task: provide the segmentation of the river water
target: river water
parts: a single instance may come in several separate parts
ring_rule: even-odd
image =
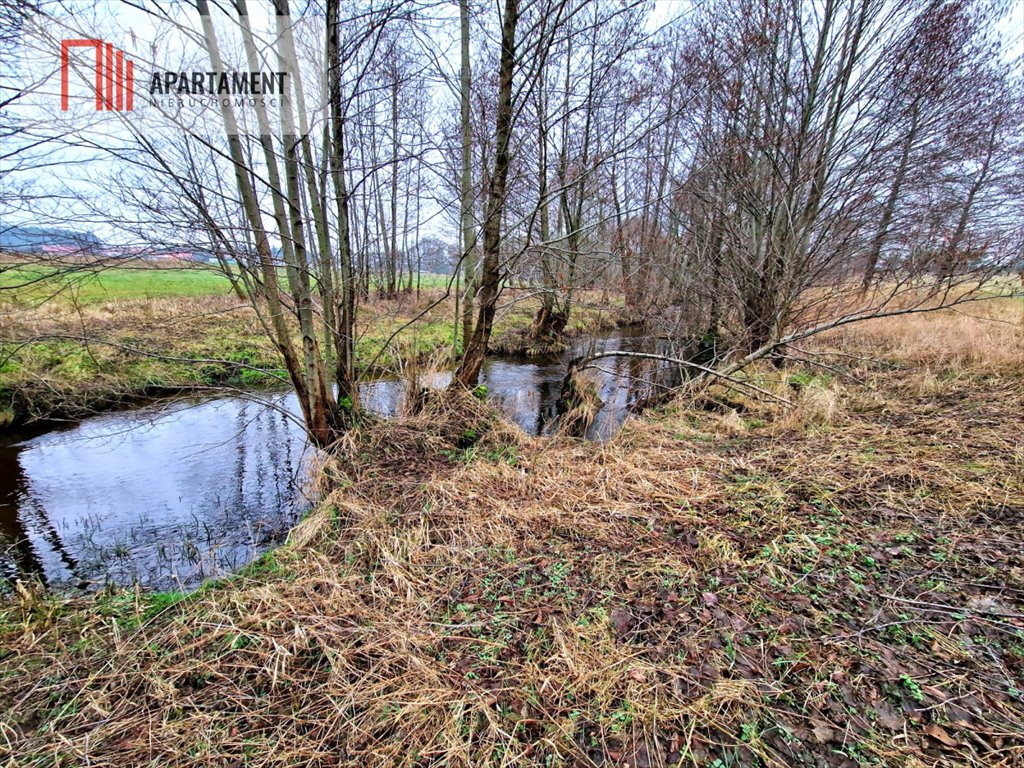
[[[297,414],[297,405],[291,393],[260,394],[262,403],[232,395],[160,402],[60,425],[48,425],[0,436],[0,578],[8,583],[31,573],[53,587],[95,588],[109,582],[158,589],[189,588],[210,577],[238,569],[281,539],[310,505],[307,485],[308,463],[312,455],[299,426],[280,409]],[[490,399],[527,433],[542,434],[552,429],[560,387],[568,359],[587,351],[652,350],[653,340],[625,331],[580,342],[563,355],[537,358],[495,357],[488,359],[481,375]],[[604,405],[587,437],[598,440],[614,435],[636,400],[652,393],[653,381],[666,373],[639,359],[607,358],[593,371]],[[402,411],[402,383],[383,379],[361,385],[363,406],[386,417]]]

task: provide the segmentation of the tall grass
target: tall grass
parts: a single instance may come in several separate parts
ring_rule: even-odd
[[[896,359],[906,364],[945,367],[984,366],[998,368],[1020,367],[1024,361],[1024,299],[1006,299],[1000,298],[931,313],[900,316],[864,321],[824,335],[817,343],[865,356]]]

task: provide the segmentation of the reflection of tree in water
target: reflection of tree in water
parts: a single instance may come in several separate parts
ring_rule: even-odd
[[[149,576],[150,582],[161,582],[172,576],[179,583],[189,585],[206,578],[235,570],[251,561],[257,554],[283,537],[307,506],[302,490],[299,476],[303,468],[302,453],[296,454],[294,429],[286,416],[276,409],[259,404],[240,402],[236,415],[233,444],[235,481],[230,498],[193,516],[192,524],[181,531],[172,549],[165,548],[166,568]]]
[[[586,367],[584,374],[597,385],[597,393],[604,405],[598,413],[586,436],[591,439],[606,439],[614,435],[628,413],[639,410],[670,385],[676,372],[671,367],[649,359],[622,357],[609,357],[603,359],[599,358]],[[658,340],[646,335],[632,335],[627,333],[613,336],[603,340],[575,348],[572,352],[579,357],[594,356],[609,352],[662,352],[665,345]]]
[[[234,444],[235,451],[234,494],[233,506],[240,507],[244,502],[246,477],[245,470],[247,455],[247,441],[243,439],[235,439]],[[237,436],[244,434],[247,426],[248,416],[248,404],[244,404],[237,410],[235,430]]]
[[[68,571],[77,576],[79,564],[76,559],[66,548],[57,530],[50,520],[43,505],[34,492],[19,459],[20,449],[15,446],[5,446],[0,449],[4,453],[2,465],[10,470],[3,491],[7,499],[0,501],[0,550],[6,559],[10,556],[10,577],[23,577],[37,575],[46,585],[47,581],[46,568],[30,537],[26,521],[30,521],[40,537],[58,557]]]
[[[542,434],[550,429],[554,424],[557,413],[557,401],[560,394],[561,381],[549,378],[542,382],[538,398],[538,409],[537,430],[538,434]]]
[[[115,519],[102,521],[94,516],[84,498],[77,507],[74,493],[50,510],[55,501],[33,492],[32,479],[13,456],[5,463],[15,471],[8,470],[0,493],[12,500],[0,506],[0,539],[12,542],[6,554],[0,545],[0,562],[12,575],[45,574],[51,583],[67,583],[67,575],[54,570],[57,557],[82,586],[110,581],[125,584],[138,581],[156,589],[187,586],[247,563],[260,551],[281,538],[307,506],[299,482],[303,466],[304,444],[284,413],[264,405],[229,399],[211,403],[198,421],[169,427],[176,452],[193,437],[193,453],[166,455],[166,464],[153,467],[143,465],[126,476],[128,482],[144,486],[150,478],[171,471],[180,480],[181,496],[157,495],[137,512],[129,507],[113,510]],[[58,518],[75,521],[74,530],[61,534],[52,522]],[[116,467],[119,458],[116,451],[104,454],[102,460]],[[50,475],[40,482],[63,485],[63,478]],[[118,430],[131,413],[113,419]],[[126,443],[123,450],[138,451],[138,444]],[[45,473],[49,463],[42,459],[37,470]],[[182,438],[184,428],[196,431]]]

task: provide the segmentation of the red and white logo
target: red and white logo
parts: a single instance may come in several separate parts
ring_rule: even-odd
[[[61,43],[61,109],[66,112],[69,108],[69,49],[79,47],[92,47],[95,53],[95,102],[97,111],[133,111],[134,63],[126,57],[124,52],[99,39],[64,39]]]

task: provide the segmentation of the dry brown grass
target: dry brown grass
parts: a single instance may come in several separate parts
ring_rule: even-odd
[[[1024,363],[1024,300],[998,299],[932,313],[900,316],[862,322],[824,335],[815,344],[865,356],[894,359],[909,365],[945,368],[964,367],[983,367],[991,369],[1019,369]]]
[[[75,305],[69,302],[56,301],[30,305],[8,304],[0,305],[0,312],[5,337],[26,337],[53,334],[91,333],[100,336],[110,334],[155,334],[184,325],[198,333],[204,332],[208,325],[223,322],[221,317],[234,313],[250,316],[251,310],[246,304],[231,296],[201,296],[134,299],[121,299],[113,301]]]
[[[450,766],[917,766],[1024,765],[1024,455],[1020,443],[1024,398],[1020,368],[993,373],[987,360],[932,371],[938,385],[908,393],[907,370],[855,361],[827,381],[814,377],[794,387],[792,370],[751,372],[793,405],[713,392],[731,403],[716,413],[675,404],[655,419],[633,421],[609,444],[527,438],[471,397],[429,396],[419,416],[356,433],[322,469],[326,499],[281,548],[246,572],[174,603],[129,594],[68,601],[27,592],[3,614],[0,692],[6,723],[0,734],[15,765]]]
[[[566,410],[559,415],[558,428],[559,434],[581,436],[585,435],[594,422],[604,404],[598,393],[598,385],[587,372],[574,371],[568,382],[568,386],[563,388],[563,395],[565,402],[560,405]]]

